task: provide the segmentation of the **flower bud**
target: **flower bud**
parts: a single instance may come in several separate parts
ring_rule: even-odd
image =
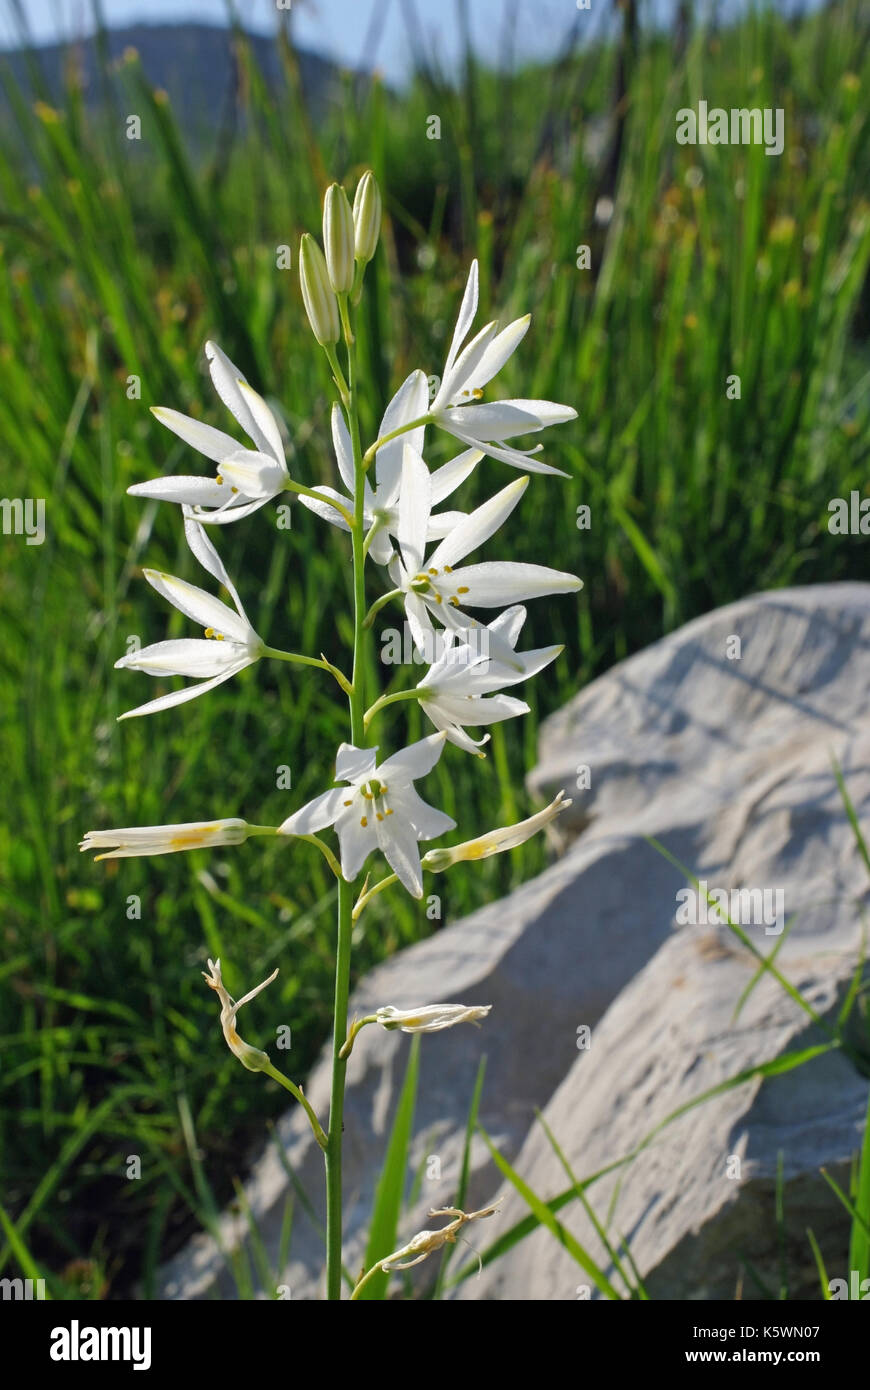
[[[209,973],[201,972],[207,984],[218,994],[221,1006],[220,1020],[223,1034],[229,1048],[249,1071],[269,1071],[272,1065],[267,1054],[248,1044],[239,1036],[235,1025],[236,1015],[241,1007],[255,997],[276,978],[278,971],[277,967],[269,977],[238,1001],[234,1001],[228,993],[222,981],[220,961],[208,959]]]
[[[353,208],[353,218],[355,233],[355,254],[357,261],[366,264],[373,258],[379,238],[382,216],[382,201],[380,191],[374,175],[369,169],[363,176],[356,189]]]
[[[354,219],[346,193],[341,185],[334,183],[327,191],[324,203],[323,222],[323,239],[327,268],[332,287],[336,293],[348,293],[353,285],[355,268],[354,261]]]
[[[510,826],[496,829],[480,837],[449,848],[436,848],[426,853],[421,860],[424,869],[440,873],[460,861],[476,861],[513,849],[532,837],[572,805],[572,801],[560,790],[553,802],[542,810],[525,820]]]
[[[311,327],[318,342],[324,346],[337,343],[340,336],[338,304],[330,282],[324,255],[314,238],[307,232],[302,236],[300,251],[300,277],[303,299]]]

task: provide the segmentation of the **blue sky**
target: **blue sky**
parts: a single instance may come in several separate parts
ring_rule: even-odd
[[[408,66],[409,46],[400,0],[292,0],[292,19],[297,43],[353,65],[361,63],[372,18],[385,14],[376,54],[377,65],[393,80],[400,78]],[[498,61],[506,14],[516,13],[516,52],[525,57],[552,55],[578,14],[574,0],[467,0],[474,40],[481,55]],[[104,15],[111,27],[137,22],[172,22],[180,19],[219,24],[225,12],[222,0],[103,0]],[[19,0],[37,41],[88,32],[89,0]],[[415,7],[428,40],[434,44],[446,63],[455,59],[459,46],[456,0],[415,0]],[[238,7],[249,27],[269,33],[275,24],[276,0],[239,0]],[[0,0],[0,45],[14,42],[15,30],[8,17],[7,0]],[[591,0],[591,10],[582,14],[583,23],[596,26],[601,16],[594,11],[612,9],[612,0]]]

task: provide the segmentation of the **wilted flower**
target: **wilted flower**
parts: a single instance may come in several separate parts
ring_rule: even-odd
[[[407,1033],[429,1033],[441,1031],[460,1023],[470,1022],[475,1023],[488,1015],[492,1006],[468,1006],[460,1004],[435,1004],[404,1010],[389,1006],[380,1007],[375,1014],[375,1021],[388,1030],[398,1029]]]
[[[79,847],[81,851],[102,850],[106,852],[97,855],[96,860],[153,855],[244,843],[251,829],[244,820],[231,818],[208,822],[181,823],[172,825],[127,827],[113,830],[87,832]]]
[[[279,833],[294,835],[311,834],[333,824],[340,841],[342,874],[347,881],[354,881],[369,853],[379,848],[408,892],[418,898],[423,895],[418,841],[431,839],[456,826],[452,818],[423,802],[412,783],[430,771],[442,753],[446,736],[439,733],[414,743],[376,767],[376,748],[361,749],[343,742],[336,757],[336,780],[350,784],[321,794],[291,816],[279,828]]]
[[[235,1019],[240,1008],[255,997],[274,980],[279,972],[278,968],[265,980],[238,1001],[233,1001],[223,985],[219,958],[213,962],[209,958],[208,963],[210,973],[202,972],[207,984],[218,993],[221,1005],[220,1021],[225,1039],[230,1049],[249,1071],[273,1071],[272,1065],[267,1054],[247,1044],[240,1037],[235,1028]]]
[[[196,519],[213,524],[225,524],[246,517],[283,491],[289,478],[279,426],[267,404],[249,385],[244,376],[215,343],[207,342],[205,347],[211,378],[218,395],[256,446],[249,450],[225,433],[177,411],[162,407],[152,408],[156,418],[188,444],[219,465],[216,479],[193,476],[171,476],[128,487],[130,495],[174,502],[193,509]]]
[[[561,790],[548,806],[529,818],[513,825],[494,830],[482,836],[450,848],[439,848],[427,852],[422,861],[424,867],[431,871],[442,871],[463,860],[476,861],[513,849],[535,835],[562,812],[572,805],[572,801]]]
[[[318,342],[325,347],[339,342],[340,326],[338,304],[330,280],[325,258],[317,242],[309,232],[301,238],[300,257],[300,279],[304,303],[311,327]]]

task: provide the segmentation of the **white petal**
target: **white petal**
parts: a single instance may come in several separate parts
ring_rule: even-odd
[[[377,839],[375,829],[376,821],[374,815],[369,815],[360,806],[361,798],[357,798],[353,806],[345,810],[336,823],[336,831],[339,837],[342,875],[348,881],[355,879],[367,857],[377,846]],[[364,817],[367,822],[365,827],[361,822]]]
[[[436,396],[431,406],[433,412],[461,400],[464,395],[470,397],[472,388],[469,383],[475,378],[478,366],[497,333],[497,324],[493,322],[481,329],[462,351],[449,371],[446,371]]]
[[[220,475],[228,486],[235,487],[248,499],[270,499],[283,492],[288,478],[287,468],[270,454],[249,450],[240,450],[220,464]]]
[[[388,405],[379,428],[378,438],[390,433],[429,412],[429,402],[427,378],[421,370],[415,370],[404,381]],[[425,427],[419,427],[381,447],[376,456],[378,505],[384,507],[393,505],[398,495],[402,468],[403,447],[406,442],[419,452],[423,449]]]
[[[394,550],[391,538],[386,529],[376,532],[369,550],[369,554],[374,563],[384,566],[389,564],[394,554]]]
[[[230,678],[246,666],[252,664],[251,660],[247,660],[243,663],[229,668],[225,672],[210,679],[171,693],[159,697],[119,716],[119,721],[173,707],[189,701],[215,688]]]
[[[451,511],[430,515],[426,538],[427,542],[442,539],[448,535],[466,518],[467,514],[459,511]]]
[[[406,442],[404,446],[400,497],[399,501],[397,533],[404,563],[409,573],[414,574],[422,570],[425,545],[431,507],[431,488],[429,471],[420,453]]]
[[[493,340],[489,345],[475,372],[472,384],[474,389],[481,389],[493,378],[514,352],[526,334],[532,317],[527,315],[506,326]]]
[[[333,443],[339,474],[349,493],[353,495],[355,488],[355,474],[354,469],[351,437],[340,405],[336,401],[333,405],[331,415],[331,428]]]
[[[240,649],[239,644],[213,641],[205,639],[169,639],[127,654],[115,663],[115,668],[139,670],[151,675],[175,675],[199,678],[208,678],[223,673],[228,667],[237,665],[239,659],[247,656],[246,649]]]
[[[428,566],[440,569],[447,565],[452,566],[488,539],[503,523],[519,502],[529,482],[529,478],[520,478],[511,483],[465,518],[441,543],[428,560]]]
[[[455,828],[456,822],[447,814],[431,806],[421,798],[414,787],[409,784],[401,787],[393,796],[393,787],[390,786],[386,799],[388,805],[395,808],[394,816],[390,817],[390,821],[404,819],[412,825],[418,840],[426,840],[434,838]],[[446,741],[443,732],[429,737]]]
[[[527,616],[527,610],[521,605],[516,605],[504,610],[489,625],[490,632],[495,633],[509,643],[511,647],[515,648],[521,630]]]
[[[222,584],[231,595],[239,612],[244,616],[244,610],[235,587],[227,572],[219,554],[199,521],[195,519],[185,511],[184,516],[185,537],[189,548],[204,569]]]
[[[157,479],[130,486],[127,490],[129,495],[167,501],[180,504],[218,506],[226,501],[227,492],[226,488],[217,483],[215,479],[189,475],[181,475]]]
[[[382,764],[378,770],[379,780],[388,784],[393,778],[401,782],[410,781],[425,775],[435,766],[443,750],[444,742],[443,735],[435,734],[418,741],[393,755]]]
[[[439,412],[439,422],[446,422],[448,427],[455,425],[470,437],[488,441],[500,441],[518,435],[536,432],[543,427],[536,414],[519,408],[512,402],[493,402],[453,407]]]
[[[333,524],[346,531],[350,530],[349,525],[335,508],[325,502],[320,502],[303,494],[298,494],[298,501],[322,519]],[[324,497],[330,497],[344,506],[346,510],[352,510],[353,506],[352,500],[344,496],[334,489],[324,485],[319,485],[313,490]]]
[[[444,377],[446,377],[452,368],[461,347],[467,336],[477,311],[479,274],[478,262],[475,258],[471,265],[452,341],[445,365]]]
[[[431,474],[432,494],[432,503],[434,507],[447,498],[470,474],[483,456],[482,450],[474,448],[468,448],[447,463],[437,469]]]
[[[533,415],[540,421],[540,427],[544,428],[557,424],[566,422],[577,418],[577,410],[567,405],[543,399],[535,399],[513,398],[499,403],[505,405],[514,407],[520,411]]]
[[[495,607],[511,601],[528,599],[558,593],[575,592],[582,588],[582,581],[574,575],[537,565],[509,562],[492,562],[471,566],[454,572],[452,579],[459,586],[467,586],[469,591],[462,601],[469,607]]]
[[[285,462],[283,442],[280,429],[273,413],[263,398],[245,380],[240,379],[238,383],[240,393],[249,410],[254,423],[268,446],[268,452],[283,466]]]
[[[279,833],[293,835],[312,834],[334,823],[341,813],[344,800],[348,800],[349,794],[347,788],[335,788],[319,795],[285,820],[279,827]]]
[[[374,825],[377,842],[388,863],[409,893],[416,898],[421,898],[423,893],[422,874],[417,838],[412,826],[401,819],[398,810],[394,815],[382,821],[375,820]]]
[[[431,650],[434,644],[435,630],[430,617],[428,607],[421,597],[415,593],[407,593],[405,599],[405,611],[408,624],[415,647],[420,656],[427,660],[431,660]]]
[[[222,525],[229,524],[249,516],[267,504],[271,498],[267,497],[246,501],[240,496],[231,497],[230,501],[221,508],[213,510],[206,510],[196,507],[191,508],[193,517],[205,525]],[[226,494],[225,487],[220,490]]]
[[[218,462],[239,449],[239,442],[223,432],[170,408],[152,407],[152,413],[157,419],[185,442],[211,460]]]
[[[521,469],[526,472],[566,477],[570,474],[533,457],[543,448],[539,445],[534,449],[522,451],[507,445],[499,446],[479,439],[463,431],[460,427],[451,425],[446,427],[452,435],[463,442],[478,448],[487,456]],[[438,418],[440,424],[444,425],[443,416]]]
[[[221,601],[205,591],[174,576],[151,570],[144,570],[144,575],[153,588],[183,613],[204,628],[212,628],[218,633],[242,643],[247,643],[253,634],[249,624],[238,614]]]
[[[375,772],[377,746],[369,748],[358,748],[351,744],[342,743],[337,751],[335,767],[335,781],[356,782],[366,778]]]
[[[500,722],[529,712],[529,707],[527,703],[509,696],[500,694],[486,697],[459,697],[448,695],[442,695],[433,702],[442,718],[460,726],[466,725],[477,727]],[[428,702],[420,702],[429,714]]]
[[[246,378],[216,343],[208,341],[205,345],[205,352],[213,384],[220,398],[259,449],[269,450],[269,440],[259,427],[249,404],[242,393],[240,383],[246,383]]]

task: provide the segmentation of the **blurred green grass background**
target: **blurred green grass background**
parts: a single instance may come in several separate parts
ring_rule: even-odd
[[[279,1023],[293,1029],[286,1069],[301,1081],[330,1027],[334,889],[315,851],[254,841],[233,852],[93,865],[76,850],[85,829],[233,816],[274,823],[323,787],[333,749],[346,734],[345,708],[331,683],[265,663],[181,710],[117,726],[116,715],[158,692],[146,678],[112,670],[128,639],[188,635],[189,625],[157,603],[139,573],[144,563],[199,580],[174,509],[125,497],[131,482],[205,467],[151,419],[149,404],[169,405],[227,427],[203,370],[202,343],[213,336],[284,413],[293,470],[304,481],[332,479],[328,376],[305,323],[295,272],[276,269],[276,249],[317,228],[325,185],[374,168],[387,198],[383,243],[369,274],[359,337],[371,438],[388,395],[413,366],[439,372],[472,254],[482,261],[482,316],[534,315],[531,333],[498,381],[499,393],[572,402],[580,419],[551,433],[546,454],[571,480],[535,480],[501,540],[501,553],[581,573],[582,599],[530,604],[524,645],[564,641],[564,658],[524,691],[533,714],[497,729],[485,764],[448,749],[426,795],[459,819],[464,837],[532,810],[523,785],[541,719],[598,672],[696,614],[762,588],[865,576],[862,539],[829,536],[827,502],[868,483],[870,12],[849,0],[789,23],[772,11],[691,35],[634,28],[629,6],[619,35],[505,77],[468,57],[457,84],[424,66],[402,94],[346,77],[344,98],[315,126],[303,104],[295,52],[281,41],[282,90],[270,92],[241,33],[236,36],[238,118],[205,158],[194,158],[169,103],[128,54],[95,113],[70,68],[62,102],[25,94],[0,61],[0,80],[12,113],[0,151],[0,412],[4,496],[46,498],[46,543],[2,536],[0,706],[5,813],[0,829],[0,1124],[0,1201],[14,1223],[0,1240],[0,1274],[31,1262],[56,1296],[106,1297],[151,1287],[155,1268],[202,1219],[207,1190],[222,1202],[284,1098],[275,1085],[243,1074],[221,1041],[214,1002],[198,975],[207,954],[221,956],[234,994],[282,966],[268,1003],[252,1005],[247,1036],[264,1046]],[[274,531],[269,510],[215,536],[256,627],[269,642],[343,659],[351,592],[345,541],[299,507],[290,531]],[[677,147],[674,112],[702,98],[711,105],[785,107],[786,150],[776,159],[759,147]],[[442,880],[443,922],[452,922],[544,867],[544,849],[535,844]],[[356,973],[434,928],[424,906],[388,893],[366,913],[355,948]],[[511,479],[487,460],[456,500],[468,508]],[[389,737],[421,736],[423,721],[402,706]],[[142,116],[142,146],[124,136],[129,112]],[[276,789],[278,766],[292,768],[292,791]],[[726,399],[726,377],[741,376],[741,400]],[[592,271],[577,269],[578,245],[591,246]],[[441,117],[441,141],[425,138],[429,115]],[[450,457],[450,445],[433,440],[431,465]],[[576,528],[578,505],[591,507],[591,529]],[[142,1178],[127,1179],[129,1155],[142,1157]]]

